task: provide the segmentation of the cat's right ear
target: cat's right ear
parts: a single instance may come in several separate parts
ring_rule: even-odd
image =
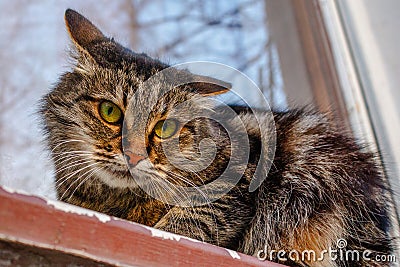
[[[73,42],[80,52],[84,52],[90,54],[89,49],[90,51],[90,46],[96,43],[103,41],[107,39],[99,29],[95,26],[87,19],[76,11],[69,9],[67,9],[65,13],[65,21],[67,29]]]
[[[199,75],[196,75],[192,78],[196,81],[190,84],[195,90],[195,91],[203,96],[213,96],[225,93],[229,91],[232,87],[232,84],[212,77]]]

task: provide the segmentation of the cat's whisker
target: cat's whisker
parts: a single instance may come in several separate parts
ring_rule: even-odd
[[[87,155],[67,155],[67,156],[57,159],[57,161],[53,163],[59,167],[63,167],[67,164],[84,160],[88,160],[91,158]]]
[[[87,154],[81,154],[77,153],[79,154],[74,154],[60,155],[56,157],[53,158],[56,159],[52,162],[56,165],[62,164],[64,162],[70,161],[76,159],[89,158],[93,155],[91,153]]]
[[[54,158],[54,161],[52,162],[57,162],[64,159],[69,157],[80,156],[89,156],[94,154],[90,152],[72,151],[68,151],[68,154],[67,152],[58,154],[55,154],[53,158]]]
[[[54,162],[54,164],[57,168],[56,172],[60,172],[62,168],[64,168],[71,165],[80,163],[84,161],[89,161],[90,163],[90,158],[86,157],[82,157],[79,155],[70,155],[66,157],[65,157]]]
[[[160,195],[164,195],[163,192],[161,192],[161,188],[162,188],[168,191],[170,193],[165,195],[171,195],[173,199],[176,203],[180,203],[184,201],[184,199],[176,192],[183,193],[178,190],[177,189],[176,185],[165,179],[158,179],[157,181],[158,183],[162,183],[164,186],[160,188],[158,186],[159,193],[161,193]]]
[[[81,152],[71,151],[67,151],[70,153],[65,153],[61,154],[61,153],[56,155],[55,153],[54,158],[58,160],[58,159],[62,158],[60,159],[66,158],[72,156],[79,156],[92,155],[92,153],[90,152]]]
[[[166,172],[170,175],[174,177],[178,179],[184,183],[196,189],[205,199],[209,200],[206,194],[193,182],[189,180],[185,177],[176,173],[170,171]]]
[[[75,142],[79,142],[86,143],[82,140],[74,139],[68,139],[70,140],[65,140],[56,144],[52,149],[51,152],[55,152],[53,151],[59,147],[59,146]]]
[[[164,179],[162,180],[164,183],[168,183],[168,185],[172,186],[175,190],[176,191],[174,192],[185,193],[187,199],[188,197],[189,199],[189,194],[188,196],[186,192],[182,192],[177,189],[177,186],[169,181],[167,180],[169,179]],[[175,177],[167,176],[170,178],[174,180],[175,183],[177,181],[173,178]],[[168,175],[168,172],[163,171],[164,173]],[[178,199],[181,201],[184,199]],[[169,186],[168,188],[170,188]]]
[[[82,171],[95,165],[99,163],[95,162],[94,163],[87,165],[79,169],[65,177],[62,178],[63,181],[59,184],[57,185],[60,186],[66,181],[71,178],[75,175]],[[69,189],[69,188],[65,191],[67,192]],[[76,182],[75,180],[72,184],[75,182]],[[63,196],[65,194],[64,192]]]
[[[89,168],[93,166],[98,165],[98,163],[96,162],[93,164],[91,164],[83,168],[82,167],[80,171],[84,171],[83,170],[88,168],[89,169],[83,173],[78,176],[68,187],[64,193],[61,197],[62,200],[63,198],[65,194],[65,193],[69,192],[72,186],[76,183],[83,177],[87,174],[91,172],[93,169],[94,168]]]
[[[92,162],[92,160],[90,159],[80,159],[75,161],[67,160],[71,162],[69,162],[62,167],[58,169],[58,167],[55,173],[57,174],[62,172],[68,169],[72,169],[80,165],[86,164]]]
[[[174,179],[174,177],[187,184],[192,186],[192,188],[195,188],[206,200],[207,205],[209,209],[214,211],[210,213],[212,218],[212,220],[215,225],[214,230],[215,228],[216,234],[216,240],[217,244],[219,242],[218,233],[218,224],[216,218],[216,213],[214,208],[207,194],[202,191],[198,186],[191,181],[189,180],[185,177],[173,172],[167,170],[167,174],[171,175],[170,178]],[[191,213],[189,213],[190,217],[190,218],[196,226],[200,229],[201,229],[199,223],[196,218],[195,219]],[[197,208],[193,206],[190,206],[193,212],[199,216],[199,213],[197,212]],[[185,195],[189,197],[187,194]],[[171,185],[175,186],[172,184],[171,184]]]
[[[56,152],[52,153],[57,156],[59,156],[71,154],[92,154],[94,153],[84,150],[72,150],[70,151]]]
[[[94,174],[98,172],[102,169],[103,169],[102,166],[97,166],[99,167],[93,168],[92,172],[91,172],[85,176],[87,176],[87,177],[83,179],[82,180],[76,187],[72,193],[70,195],[68,199],[69,201],[75,193],[77,189],[81,186],[87,181],[91,178],[92,178]],[[85,175],[83,175],[79,178],[81,178]]]
[[[167,171],[167,174],[171,175],[171,176],[176,178],[183,182],[184,183],[196,189],[205,199],[209,200],[208,196],[193,182],[189,180],[185,177],[177,173],[171,172],[172,171]],[[201,178],[197,173],[193,173],[197,176],[198,176],[201,181],[202,181],[203,185],[205,185],[203,180]],[[207,202],[209,202],[208,200]]]
[[[163,181],[161,182],[165,185],[163,188],[168,190],[171,193],[168,195],[171,195],[176,203],[185,203],[185,199],[189,199],[189,196],[187,192],[183,191],[183,192],[177,188],[177,186],[166,179],[158,180],[159,181]],[[185,195],[182,195],[183,194]]]

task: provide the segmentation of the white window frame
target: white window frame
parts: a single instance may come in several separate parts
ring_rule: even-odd
[[[353,132],[357,138],[371,144],[372,148],[379,151],[386,170],[386,175],[393,191],[397,191],[400,187],[400,175],[398,163],[400,159],[400,150],[392,150],[393,146],[400,148],[400,118],[396,118],[398,123],[393,124],[393,120],[383,115],[389,113],[396,114],[395,99],[391,97],[390,87],[383,65],[384,65],[369,25],[368,17],[366,17],[362,6],[366,4],[364,0],[319,0],[320,7],[330,40],[331,47],[335,60],[336,67]],[[394,194],[393,221],[393,236],[399,236],[400,195]],[[369,59],[364,58],[366,52]],[[362,47],[358,45],[361,41]]]

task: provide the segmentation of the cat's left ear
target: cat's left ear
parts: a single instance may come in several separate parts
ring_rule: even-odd
[[[115,66],[119,67],[123,64],[121,58],[133,56],[125,48],[118,43],[107,37],[93,24],[87,19],[76,11],[69,9],[67,9],[65,13],[65,22],[71,38],[75,46],[83,57],[84,59],[88,59],[91,61],[104,67],[108,67]],[[80,68],[85,70],[85,60],[82,60]]]
[[[189,84],[198,93],[204,96],[210,96],[222,94],[227,92],[232,88],[232,84],[218,79],[206,76],[198,75],[197,74],[194,78],[195,82]]]
[[[67,9],[65,13],[65,21],[67,28],[72,40],[77,47],[79,49],[84,51],[89,52],[89,48],[93,43],[97,43],[103,41],[107,39],[100,30],[87,19],[76,11],[69,9]]]

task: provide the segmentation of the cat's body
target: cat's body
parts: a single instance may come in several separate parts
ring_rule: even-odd
[[[68,10],[66,14],[67,26],[79,52],[77,65],[74,71],[64,74],[55,89],[44,98],[43,113],[45,117],[49,143],[56,168],[56,181],[58,196],[61,200],[80,206],[229,248],[251,255],[256,255],[261,249],[292,251],[314,250],[319,256],[322,250],[335,247],[337,240],[341,238],[347,241],[347,248],[361,251],[368,249],[373,254],[388,254],[392,251],[389,235],[388,195],[381,170],[373,154],[362,151],[353,139],[332,127],[324,116],[314,112],[303,110],[273,113],[276,130],[276,148],[274,161],[266,179],[256,191],[250,193],[248,189],[260,156],[260,129],[252,112],[248,108],[232,107],[245,124],[250,145],[250,157],[243,176],[234,188],[219,199],[206,205],[191,207],[174,206],[153,198],[136,185],[132,178],[122,152],[122,117],[113,117],[116,108],[125,113],[129,101],[145,104],[151,97],[158,96],[156,85],[153,92],[142,92],[139,100],[134,98],[139,86],[151,76],[169,66],[142,54],[135,54],[111,40],[104,37],[98,29],[74,11]],[[162,140],[154,135],[155,130],[150,127],[146,134],[146,147],[135,146],[134,174],[151,179],[167,179],[176,182],[175,175],[183,178],[176,183],[189,180],[191,184],[197,186],[204,182],[210,182],[220,175],[231,152],[227,133],[218,125],[208,120],[195,120],[179,130],[180,138],[188,157],[196,158],[197,138],[211,137],[218,145],[217,159],[206,169],[195,174],[172,168],[162,155],[160,148]],[[149,117],[151,127],[164,118],[158,114],[168,113],[170,107],[201,95],[211,95],[225,92],[224,88],[193,85],[175,90],[160,100],[158,107]],[[313,266],[375,266],[376,262],[358,261],[332,261],[326,256],[322,261],[297,261],[297,264],[309,264]],[[113,105],[106,118],[100,116],[103,105]],[[147,160],[156,166],[145,170]],[[148,158],[142,158],[141,148],[147,152]],[[284,263],[296,265],[292,260]]]

